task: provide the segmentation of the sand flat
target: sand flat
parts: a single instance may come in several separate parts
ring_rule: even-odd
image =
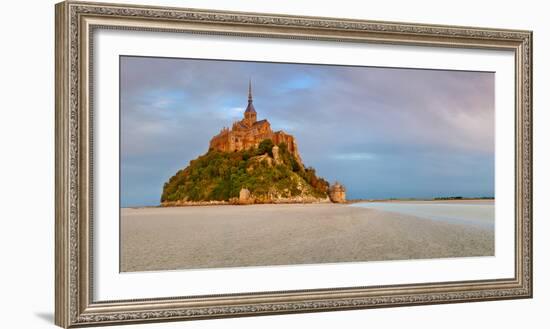
[[[349,262],[457,257],[494,256],[494,230],[481,226],[442,221],[373,209],[334,204],[287,204],[283,205],[218,206],[160,208],[124,208],[121,213],[121,272],[140,271],[278,265]]]

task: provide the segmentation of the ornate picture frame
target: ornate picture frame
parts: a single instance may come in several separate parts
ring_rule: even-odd
[[[56,5],[56,98],[56,157],[55,288],[55,324],[64,327],[185,320],[356,309],[527,298],[531,298],[533,290],[532,209],[532,32],[528,31],[340,19],[173,8],[107,4],[66,1]],[[486,280],[443,282],[279,291],[199,296],[179,296],[133,300],[97,301],[93,299],[93,193],[93,105],[92,62],[93,32],[99,29],[188,33],[245,37],[343,42],[442,47],[451,48],[507,50],[514,52],[515,60],[515,273],[513,278],[497,278]]]

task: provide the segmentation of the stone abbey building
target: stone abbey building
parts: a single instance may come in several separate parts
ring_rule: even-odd
[[[288,149],[296,158],[302,164],[298,151],[296,142],[293,136],[288,134],[283,131],[273,131],[268,120],[264,119],[259,121],[257,119],[257,113],[254,107],[253,103],[251,82],[249,80],[248,100],[248,104],[242,120],[233,123],[231,129],[224,127],[219,134],[212,138],[209,145],[210,149],[214,149],[225,152],[229,152],[245,150],[253,147],[257,147],[262,140],[267,139],[271,139],[275,145],[285,142]]]

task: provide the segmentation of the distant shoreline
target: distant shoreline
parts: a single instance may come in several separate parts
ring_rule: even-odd
[[[435,202],[433,203],[442,202],[454,202],[459,203],[465,201],[494,201],[496,198],[482,197],[477,198],[401,198],[379,199],[356,199],[348,200],[344,203],[320,202],[293,202],[271,203],[261,203],[249,204],[252,205],[277,205],[300,204],[329,204],[340,205],[361,203],[370,202]],[[236,205],[226,201],[218,201],[214,202],[208,201],[204,202],[196,202],[187,204],[171,205],[170,206],[158,204],[159,205],[141,206],[131,206],[121,207],[121,209],[131,209],[154,208],[168,208],[191,207],[218,206],[225,206]],[[246,205],[238,205],[241,206],[248,206]]]

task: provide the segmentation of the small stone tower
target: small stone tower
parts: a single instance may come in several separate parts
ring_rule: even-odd
[[[254,107],[253,102],[252,93],[251,80],[249,80],[248,101],[248,105],[245,111],[244,116],[244,121],[248,126],[252,126],[257,120],[257,114]]]
[[[338,182],[335,182],[329,189],[329,196],[331,201],[335,203],[345,203],[346,201],[345,187]]]

